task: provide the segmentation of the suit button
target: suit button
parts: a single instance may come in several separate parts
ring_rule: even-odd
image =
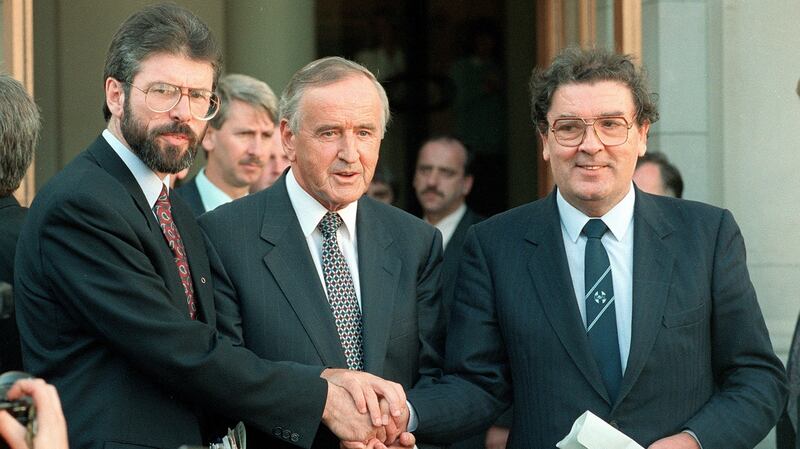
[[[295,433],[292,433],[291,436],[290,440],[293,442],[298,442],[300,438],[299,434]]]
[[[278,437],[280,437],[282,434],[283,429],[280,427],[276,427],[272,429],[272,432],[273,436]]]
[[[201,277],[201,283],[204,284],[206,283],[206,279],[205,277]]]
[[[283,429],[282,436],[282,438],[286,440],[290,439],[292,433],[291,431],[287,429]]]
[[[609,425],[616,429],[619,429],[619,426],[617,421],[615,420],[611,420],[609,423]]]

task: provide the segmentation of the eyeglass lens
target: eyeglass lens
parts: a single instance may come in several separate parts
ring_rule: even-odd
[[[184,95],[180,87],[164,83],[156,83],[149,87],[146,94],[146,104],[155,112],[165,112],[170,110],[176,106]],[[190,110],[194,117],[201,120],[207,120],[213,117],[216,113],[219,107],[217,97],[212,92],[202,89],[189,89],[186,95],[189,100]]]
[[[629,127],[625,118],[619,117],[603,117],[594,119],[589,125],[581,118],[571,119],[560,119],[555,121],[553,125],[553,131],[557,141],[561,144],[567,146],[574,145],[578,145],[583,141],[588,125],[592,126],[601,142],[606,145],[621,145],[627,141]]]

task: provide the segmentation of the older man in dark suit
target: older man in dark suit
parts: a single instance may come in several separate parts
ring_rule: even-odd
[[[704,204],[642,193],[631,184],[637,157],[645,153],[648,129],[658,116],[641,72],[628,57],[597,50],[571,50],[561,53],[547,70],[535,71],[531,81],[533,116],[557,188],[547,198],[519,207],[473,226],[467,237],[448,335],[446,374],[441,383],[429,389],[410,392],[409,399],[418,414],[417,438],[446,439],[472,432],[494,419],[513,396],[514,416],[509,443],[510,448],[551,448],[570,431],[573,421],[588,409],[649,449],[753,449],[775,423],[787,397],[784,369],[774,354],[747,269],[743,239],[730,212]]]
[[[220,322],[232,322],[243,336],[245,345],[263,358],[364,371],[398,382],[405,390],[438,377],[443,347],[443,325],[438,289],[442,237],[434,228],[407,213],[363,195],[374,173],[389,113],[387,96],[371,72],[354,62],[333,57],[312,62],[295,74],[282,94],[280,123],[283,144],[291,163],[290,168],[272,187],[208,213],[199,220],[221,262],[212,264]],[[331,435],[320,435],[313,448],[337,448],[339,442]],[[266,444],[264,435],[252,435],[255,446]]]
[[[213,92],[220,66],[220,52],[207,26],[191,12],[173,4],[151,5],[127,18],[112,40],[106,60],[104,81],[107,130],[38,193],[19,239],[15,277],[19,324],[26,369],[58,386],[70,432],[71,448],[175,447],[202,444],[204,413],[213,412],[241,421],[292,445],[309,448],[322,424],[341,437],[362,441],[374,436],[382,417],[379,407],[357,409],[352,397],[380,390],[399,412],[405,406],[402,393],[395,393],[395,386],[361,372],[322,380],[323,366],[264,360],[242,346],[236,335],[233,341],[218,334],[211,275],[203,235],[186,203],[168,192],[168,177],[190,165],[205,131],[206,123],[217,111],[217,98]],[[340,379],[365,386],[348,390],[333,383]]]
[[[0,373],[12,370],[22,370],[22,365],[19,336],[14,315],[13,294],[13,270],[17,241],[27,210],[19,204],[13,194],[18,189],[26,171],[32,162],[35,148],[38,141],[40,126],[40,116],[37,106],[19,82],[5,74],[0,74],[0,230],[0,302]]]

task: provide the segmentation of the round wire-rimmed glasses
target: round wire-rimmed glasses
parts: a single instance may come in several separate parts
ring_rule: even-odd
[[[167,83],[160,82],[151,84],[145,90],[129,82],[125,83],[135,88],[145,94],[145,103],[150,110],[157,113],[162,113],[172,110],[180,101],[184,95],[188,98],[190,112],[193,117],[199,120],[206,121],[211,119],[218,113],[220,104],[218,96],[211,91],[205,89],[191,88],[184,88]]]
[[[550,129],[559,144],[572,147],[580,145],[584,141],[587,129],[590,125],[594,130],[600,142],[607,146],[617,146],[622,145],[627,142],[629,131],[633,124],[628,122],[624,116],[602,116],[600,117],[590,117],[586,118],[574,117],[561,118],[554,121]]]

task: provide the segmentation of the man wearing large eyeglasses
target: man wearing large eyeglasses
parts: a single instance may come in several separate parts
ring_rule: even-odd
[[[474,225],[466,238],[447,338],[447,373],[439,384],[425,390],[413,390],[407,395],[418,416],[417,439],[453,440],[487,425],[513,400],[514,412],[509,448],[551,448],[569,433],[574,420],[589,410],[648,449],[750,449],[760,442],[775,423],[786,399],[786,380],[781,363],[774,354],[747,270],[743,240],[731,212],[704,204],[646,194],[631,183],[637,158],[645,153],[649,128],[659,117],[642,73],[628,57],[603,51],[570,49],[559,54],[548,69],[534,71],[531,82],[533,118],[557,188],[547,197]]]

